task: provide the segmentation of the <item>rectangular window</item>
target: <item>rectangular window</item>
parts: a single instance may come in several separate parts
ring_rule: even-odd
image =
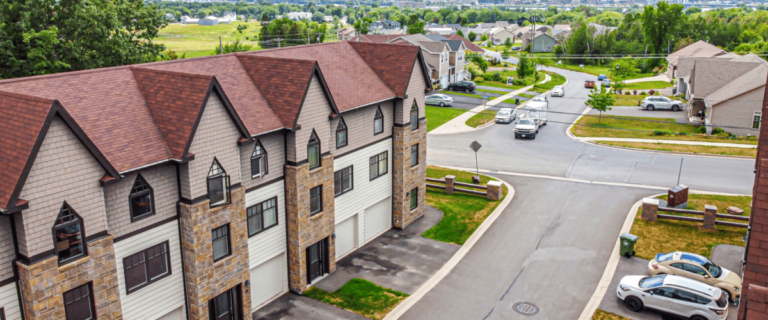
[[[263,202],[247,208],[249,237],[255,235],[278,224],[276,202],[277,204],[277,197],[270,199]]]
[[[229,199],[229,176],[225,175],[219,175],[219,176],[208,178],[207,182],[208,186],[208,193],[210,201],[210,205],[214,206],[228,203]]]
[[[350,167],[345,168],[334,173],[334,183],[335,195],[337,196],[350,191],[353,189],[353,166],[348,166]]]
[[[370,158],[369,161],[370,180],[374,179],[387,174],[388,170],[388,152],[384,152],[376,155]]]
[[[124,274],[127,294],[130,294],[140,289],[164,278],[171,274],[170,261],[170,254],[168,248],[170,242],[166,241],[134,254],[123,259]]]
[[[310,189],[310,214],[314,214],[318,213],[322,211],[322,185]]]
[[[760,111],[755,111],[753,114],[752,128],[757,129],[759,129],[761,124],[761,120],[762,112]]]
[[[416,144],[411,146],[411,165],[412,167],[418,165],[419,161],[418,157],[419,155],[419,144]]]
[[[218,228],[212,230],[212,234],[213,254],[214,262],[218,261],[230,255],[229,226],[225,225]]]
[[[62,294],[65,306],[66,320],[86,320],[95,319],[93,305],[93,300],[91,292],[91,287],[90,283],[88,283]]]
[[[411,210],[415,209],[418,205],[418,188],[415,188],[411,190],[410,195],[410,208]]]

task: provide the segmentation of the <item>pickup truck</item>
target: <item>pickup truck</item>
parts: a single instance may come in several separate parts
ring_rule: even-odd
[[[585,88],[594,88],[595,85],[595,81],[587,80],[585,82]]]
[[[527,117],[523,115],[517,123],[515,129],[515,138],[528,138],[535,139],[535,137],[538,132],[539,127],[538,122],[533,119]]]

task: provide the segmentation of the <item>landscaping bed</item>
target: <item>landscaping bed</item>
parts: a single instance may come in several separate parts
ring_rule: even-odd
[[[732,156],[740,156],[756,158],[757,149],[749,148],[720,147],[710,146],[688,145],[683,145],[659,143],[627,142],[599,141],[595,141],[596,143],[601,144],[630,148],[674,152],[681,152],[699,154],[708,154]]]
[[[693,125],[676,123],[675,119],[667,118],[634,117],[620,116],[612,116],[604,113],[601,119],[596,115],[585,115],[571,128],[571,132],[577,137],[603,137],[666,140],[697,141],[746,144],[757,145],[757,138],[748,139],[744,137],[730,138],[724,134],[708,136],[696,133],[699,127]]]
[[[495,121],[496,111],[489,110],[485,110],[478,113],[473,116],[464,123],[471,127],[476,128],[487,123]],[[515,102],[510,102],[513,103]]]
[[[447,194],[441,189],[427,188],[427,195],[426,199],[427,205],[434,207],[444,213],[440,222],[426,231],[421,235],[427,238],[454,244],[462,245],[503,200],[509,190],[503,185],[502,199],[495,201],[489,200],[482,196],[461,193]],[[449,175],[455,175],[458,182],[472,183],[471,177],[474,173],[433,166],[427,166],[427,177],[439,179]],[[480,175],[482,186],[496,179],[484,175]]]
[[[408,294],[379,286],[372,282],[362,279],[354,278],[334,292],[328,292],[318,288],[314,287],[304,292],[303,295],[341,308],[371,319],[382,319],[398,304],[406,298]]]
[[[592,320],[632,320],[630,319],[622,316],[609,312],[599,309],[597,309],[594,314],[592,318]]]
[[[655,223],[641,219],[642,207],[639,208],[630,233],[639,237],[635,247],[636,257],[650,260],[654,258],[656,254],[677,251],[689,252],[709,257],[713,247],[719,244],[729,244],[743,247],[746,243],[741,239],[746,235],[747,229],[718,225],[716,231],[703,230],[700,222],[694,222],[659,219]],[[744,216],[749,216],[750,210],[751,196],[729,196],[694,194],[689,194],[689,201],[687,209],[702,210],[705,204],[716,205],[719,213],[724,213],[727,206],[735,206],[745,210]],[[659,212],[663,214],[698,217],[703,217],[694,215]],[[717,218],[719,220],[746,223],[743,221]],[[662,195],[659,199],[666,199],[666,195]]]
[[[456,109],[443,107],[425,106],[425,116],[427,120],[427,130],[428,132],[434,129],[469,110],[463,109]]]

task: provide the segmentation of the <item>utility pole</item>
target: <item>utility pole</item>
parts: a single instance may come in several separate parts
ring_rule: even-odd
[[[219,36],[220,44],[220,54],[223,54],[223,49],[221,36]]]

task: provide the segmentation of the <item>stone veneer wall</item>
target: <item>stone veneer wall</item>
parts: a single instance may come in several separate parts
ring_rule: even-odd
[[[393,140],[393,157],[392,161],[393,183],[393,226],[402,229],[406,227],[425,213],[426,183],[426,141],[427,129],[426,120],[424,119],[419,122],[419,129],[415,130],[411,130],[411,126],[401,127],[398,126],[394,128]],[[419,164],[412,167],[410,149],[412,145],[419,142]],[[405,195],[413,189],[418,187],[418,205],[416,209],[410,210],[410,197]]]
[[[209,311],[208,304],[210,300],[222,293],[249,279],[248,258],[248,243],[247,220],[244,197],[246,188],[241,187],[231,191],[231,204],[210,208],[208,200],[192,205],[180,204],[180,214],[182,249],[182,258],[184,263],[185,281],[185,288],[188,294],[189,320],[209,319]],[[212,244],[212,230],[228,223],[231,255],[214,263]],[[242,285],[242,311],[247,317],[250,313],[250,289]]]
[[[333,155],[322,156],[320,168],[310,170],[307,163],[297,166],[285,165],[285,184],[286,214],[288,238],[288,254],[289,288],[298,292],[303,292],[307,287],[306,248],[324,239],[328,239],[327,257],[328,261],[328,272],[333,273],[336,267],[335,252],[335,241],[331,236],[335,231],[334,176]],[[322,212],[310,216],[310,189],[319,185],[323,186],[322,198],[323,202]]]
[[[25,320],[50,319],[66,319],[66,312],[63,300],[64,293],[84,284],[92,282],[92,295],[96,317],[103,320],[114,319],[122,319],[122,312],[120,300],[113,242],[112,235],[87,243],[89,256],[67,264],[59,266],[56,255],[30,266],[18,263],[19,275],[19,286],[21,291]]]

